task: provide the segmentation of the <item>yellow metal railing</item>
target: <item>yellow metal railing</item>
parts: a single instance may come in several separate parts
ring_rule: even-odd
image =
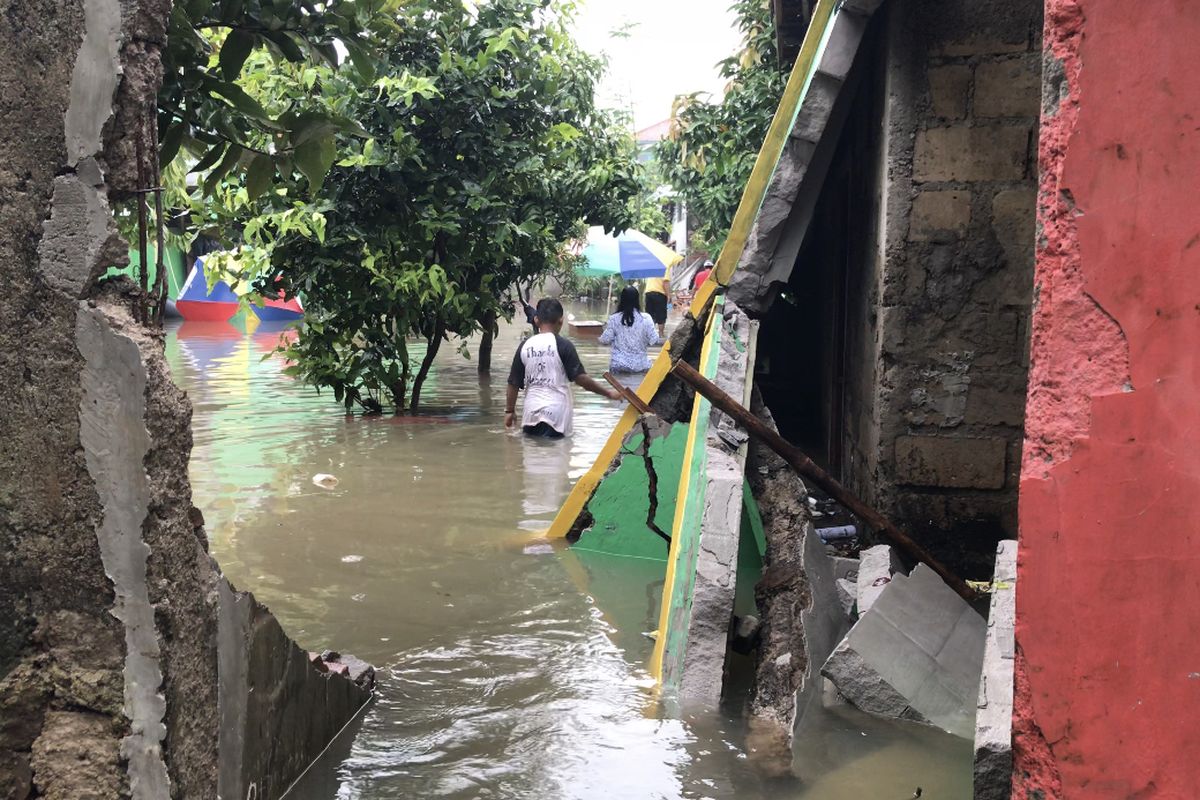
[[[690,306],[691,315],[698,319],[712,299],[717,287],[727,285],[742,256],[749,233],[759,212],[819,61],[819,57],[837,13],[838,0],[819,0],[800,51],[737,208],[726,242],[708,279],[697,292]],[[637,410],[627,407],[590,469],[577,482],[559,510],[547,533],[550,538],[564,538],[584,508],[638,417]],[[672,365],[668,344],[663,346],[636,393],[648,403],[657,392]]]

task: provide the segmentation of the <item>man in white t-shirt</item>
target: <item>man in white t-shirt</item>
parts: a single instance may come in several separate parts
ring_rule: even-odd
[[[524,388],[525,394],[521,424],[525,434],[557,438],[570,434],[572,429],[573,403],[570,384],[575,383],[592,392],[615,400],[621,397],[615,390],[606,388],[587,375],[573,344],[559,335],[563,324],[563,309],[558,299],[546,298],[538,302],[534,319],[539,332],[525,340],[515,355],[508,380],[505,410],[505,426],[510,429],[515,423],[515,409],[518,391]]]

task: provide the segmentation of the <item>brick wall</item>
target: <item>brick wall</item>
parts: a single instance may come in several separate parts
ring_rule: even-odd
[[[883,75],[884,170],[881,262],[871,304],[876,306],[874,404],[879,431],[855,484],[872,484],[877,504],[953,559],[959,549],[987,554],[995,538],[1016,535],[1016,500],[1026,383],[1028,326],[1032,293],[1037,122],[1040,105],[1040,46],[1041,4],[1035,0],[935,0],[889,3]]]

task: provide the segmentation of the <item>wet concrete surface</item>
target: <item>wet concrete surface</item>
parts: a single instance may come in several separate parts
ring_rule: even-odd
[[[290,796],[300,798],[677,798],[908,798],[919,784],[925,798],[967,798],[971,785],[971,744],[931,730],[881,723],[852,711],[812,715],[813,733],[798,746],[814,773],[802,784],[782,785],[756,777],[745,758],[739,711],[676,720],[656,718],[645,666],[652,644],[641,632],[654,628],[663,578],[661,564],[555,550],[537,541],[575,480],[589,467],[621,412],[621,405],[576,389],[575,435],[559,442],[525,439],[502,428],[505,377],[523,328],[505,325],[496,342],[491,383],[480,383],[475,363],[444,347],[428,380],[421,418],[348,418],[330,395],[319,395],[282,375],[279,357],[263,360],[281,332],[235,324],[184,323],[171,329],[167,351],[177,380],[194,403],[192,473],[196,505],[205,511],[212,552],[232,582],[254,592],[304,648],[350,652],[379,667],[378,700]],[[590,339],[575,340],[587,371],[598,376],[607,366],[607,350]],[[333,489],[312,484],[318,472],[338,477]],[[578,306],[567,309],[581,317],[601,317]]]

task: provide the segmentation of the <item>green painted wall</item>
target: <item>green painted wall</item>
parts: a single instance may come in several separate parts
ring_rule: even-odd
[[[619,466],[602,480],[586,508],[594,520],[593,526],[584,531],[571,549],[666,562],[670,543],[651,529],[647,523],[650,509],[649,476],[643,451],[646,436],[637,432],[621,449]],[[669,535],[673,522],[688,428],[685,423],[674,423],[666,436],[651,437],[648,454],[657,478],[657,505],[653,522],[660,530]]]
[[[761,577],[765,552],[765,536],[758,508],[747,481],[744,485],[742,515],[737,566],[737,578],[734,613],[739,616],[758,615],[755,599],[755,587]]]
[[[168,298],[173,300],[177,298],[183,282],[186,278],[184,270],[184,252],[177,248],[168,246],[164,248],[163,256],[167,282]],[[140,268],[140,253],[132,248],[129,252],[129,265],[125,267],[110,267],[105,277],[125,275],[137,282]],[[147,271],[149,284],[153,285],[156,273],[156,249],[151,244],[147,249]]]
[[[659,677],[664,688],[671,692],[677,688],[682,674],[694,591],[696,562],[699,550],[700,530],[705,501],[707,460],[706,440],[711,413],[711,402],[697,392],[694,399],[691,435],[693,442],[688,463],[682,465],[689,476],[678,533],[679,541],[675,541],[673,579],[665,590],[663,601],[666,606],[665,625],[660,625],[659,636],[663,646]],[[719,323],[724,303],[723,295],[714,299],[699,370],[702,375],[710,380],[715,378],[719,359],[723,326]]]

